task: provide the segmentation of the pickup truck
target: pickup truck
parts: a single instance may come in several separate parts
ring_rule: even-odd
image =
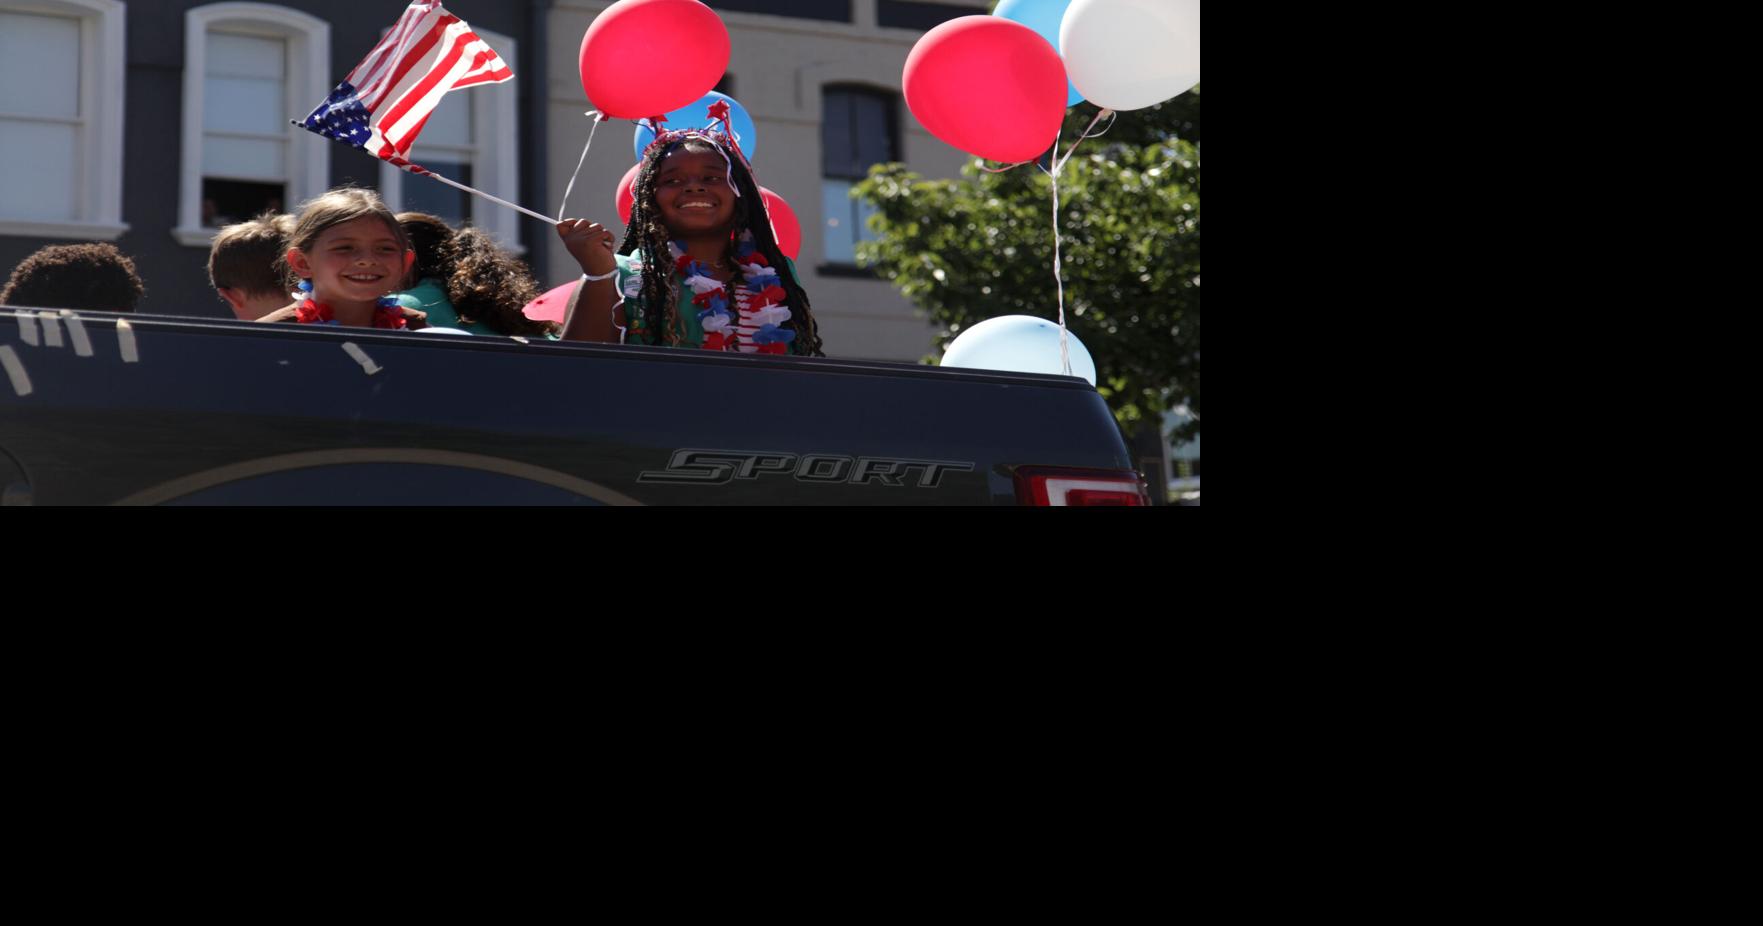
[[[729,354],[694,350],[243,322],[215,319],[0,307],[0,499],[7,505],[167,504],[172,505],[675,505],[1146,505],[1145,485],[1101,396],[1080,378],[868,361]]]

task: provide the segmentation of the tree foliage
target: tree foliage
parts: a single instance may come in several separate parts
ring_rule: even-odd
[[[1119,114],[1103,136],[1083,142],[1060,176],[1060,227],[1067,324],[1095,359],[1101,393],[1129,434],[1142,422],[1156,426],[1162,412],[1185,402],[1196,414],[1200,409],[1200,209],[1199,88],[1148,109]],[[1013,314],[1057,318],[1051,181],[1032,164],[994,175],[980,170],[976,162],[964,167],[961,180],[927,181],[898,164],[879,165],[852,191],[877,209],[869,224],[880,238],[859,245],[858,258],[895,284],[939,326],[938,355],[961,330],[987,318]],[[1067,150],[1098,110],[1082,103],[1068,117],[1060,151]],[[1199,433],[1195,420],[1182,436]]]

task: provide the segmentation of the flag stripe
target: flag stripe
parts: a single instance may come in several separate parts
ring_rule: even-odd
[[[434,40],[425,51],[422,68],[409,68],[392,89],[386,93],[380,108],[380,121],[388,127],[388,134],[392,134],[390,126],[399,121],[411,107],[417,104],[421,97],[420,91],[425,85],[432,86],[437,83],[450,87],[450,82],[444,82],[463,50],[460,44],[462,35],[470,35],[469,27],[461,22],[433,35]]]
[[[427,24],[444,13],[437,8],[426,5],[419,7],[413,4],[401,17],[369,57],[350,74],[348,80],[357,86],[366,89],[379,90],[379,82],[395,62],[404,57],[417,34],[427,31]]]
[[[485,46],[477,56],[471,73],[454,84],[455,88],[488,83],[501,82],[513,78],[512,72],[494,51]]]
[[[422,79],[401,95],[379,121],[385,128],[385,135],[401,153],[407,152],[416,130],[459,76],[462,64],[469,66],[469,61],[462,62],[463,54],[468,43],[476,40],[476,36],[461,24],[461,33],[452,36],[445,54]]]
[[[428,7],[418,10],[409,8],[381,43],[385,53],[370,66],[366,61],[358,69],[360,86],[377,91],[381,90],[389,76],[399,63],[409,57],[413,48],[419,40],[433,30],[433,24],[441,17],[449,14],[437,7]]]
[[[377,111],[386,100],[394,97],[397,88],[410,79],[409,75],[419,64],[423,66],[419,73],[425,73],[432,67],[436,46],[442,41],[444,25],[438,22],[421,34],[412,38],[400,52],[399,58],[382,71],[369,91],[363,93],[363,100],[369,111]],[[449,15],[444,20],[460,22]]]
[[[386,138],[401,153],[407,152],[422,125],[447,91],[480,82],[472,76],[480,69],[486,55],[495,62],[506,75],[497,80],[510,79],[512,74],[498,56],[473,33],[467,29],[456,38],[452,49],[426,78],[408,91],[387,112],[381,121]],[[476,54],[467,54],[480,49]]]
[[[371,75],[387,61],[408,34],[419,17],[411,16],[414,8],[405,12],[394,26],[370,52],[368,56],[351,71],[345,79],[358,87],[366,85]]]

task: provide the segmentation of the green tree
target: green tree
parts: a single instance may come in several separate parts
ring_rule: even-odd
[[[1060,229],[1067,324],[1096,360],[1100,391],[1128,436],[1144,425],[1159,428],[1163,412],[1185,402],[1197,415],[1200,410],[1200,190],[1199,87],[1173,100],[1147,109],[1118,114],[1100,138],[1084,140],[1060,176]],[[1031,165],[992,175],[970,162],[960,180],[927,181],[898,164],[878,165],[852,192],[878,210],[869,223],[880,239],[859,245],[858,258],[892,282],[939,326],[938,355],[962,329],[989,318],[1017,313],[1055,320],[1057,300],[1053,269],[1052,194],[1049,176]],[[1067,116],[1062,153],[1097,114],[1096,107],[1082,103]],[[1195,419],[1180,436],[1189,438],[1200,431]]]

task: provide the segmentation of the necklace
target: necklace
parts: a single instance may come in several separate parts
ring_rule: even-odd
[[[703,348],[711,350],[729,350],[747,353],[786,354],[796,335],[795,331],[780,326],[792,317],[778,273],[757,250],[751,232],[743,231],[736,249],[735,262],[742,285],[738,291],[730,290],[735,281],[723,282],[712,277],[710,266],[691,257],[679,242],[669,242],[676,270],[693,293],[692,300],[704,332]]]
[[[379,298],[372,318],[372,327],[387,329],[405,329],[407,324],[402,307],[395,296],[387,295]],[[297,309],[296,320],[302,324],[322,324],[340,326],[330,305],[317,302],[309,295]]]

